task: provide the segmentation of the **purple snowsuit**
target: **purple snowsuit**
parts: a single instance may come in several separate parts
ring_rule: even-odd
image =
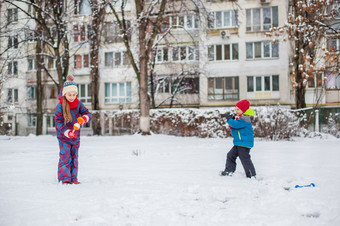
[[[89,121],[92,119],[92,115],[84,105],[84,104],[79,101],[79,105],[75,108],[71,108],[70,111],[72,116],[72,120],[64,125],[64,120],[62,108],[62,104],[59,103],[56,108],[55,117],[57,137],[59,144],[60,151],[59,155],[58,172],[58,182],[64,182],[68,183],[77,182],[78,166],[78,151],[80,143],[80,130],[76,130],[76,138],[69,138],[64,135],[65,130],[73,130],[73,125],[77,122],[77,118],[87,114]]]

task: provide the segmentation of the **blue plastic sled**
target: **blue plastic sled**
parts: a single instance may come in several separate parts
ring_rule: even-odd
[[[295,185],[295,188],[299,188],[308,187],[315,187],[315,184],[313,183],[308,184],[310,185]]]

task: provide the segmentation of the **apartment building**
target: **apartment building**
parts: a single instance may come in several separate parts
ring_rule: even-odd
[[[204,2],[204,10],[197,10],[193,4],[187,4],[188,9],[175,12],[169,9],[162,24],[162,32],[159,36],[158,44],[155,48],[155,65],[153,73],[155,106],[162,107],[213,107],[233,106],[235,102],[241,99],[249,99],[253,105],[279,104],[290,106],[294,105],[294,95],[291,84],[289,66],[290,44],[280,41],[274,42],[264,34],[272,28],[283,25],[288,18],[289,0],[242,0],[236,1],[208,0]],[[34,132],[35,123],[36,79],[35,40],[19,43],[24,38],[14,33],[9,37],[1,38],[0,49],[8,48],[6,60],[3,56],[0,63],[5,66],[6,77],[1,88],[1,110],[4,114],[4,122],[13,122],[15,134],[22,135]],[[138,88],[138,81],[126,54],[126,50],[111,11],[107,8],[103,26],[102,41],[99,47],[99,104],[101,110],[122,109],[135,109],[139,107]],[[87,0],[76,1],[66,1],[65,7],[75,7],[73,14],[69,16],[68,37],[71,48],[69,74],[73,74],[79,89],[79,99],[91,110],[90,46],[87,42],[87,29],[91,10]],[[58,90],[51,77],[43,72],[43,86],[45,121],[45,127],[53,127],[53,115],[57,102]],[[35,26],[34,22],[27,19],[22,11],[10,6],[1,6],[2,21],[7,20],[10,27]],[[136,16],[133,1],[128,1],[125,8],[126,17],[131,28],[130,38],[134,53],[138,55],[136,26],[135,21]],[[52,76],[56,76],[56,59],[46,57],[45,62]],[[307,104],[313,104],[316,87],[311,86],[319,81],[313,81],[307,91]],[[160,38],[170,27],[172,32],[163,39]],[[25,39],[29,38],[31,34],[25,33]],[[321,104],[326,104],[325,96]],[[21,7],[28,7],[23,3]]]

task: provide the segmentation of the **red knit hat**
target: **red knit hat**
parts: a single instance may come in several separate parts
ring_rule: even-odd
[[[248,110],[250,106],[250,104],[248,100],[244,99],[245,100],[242,100],[236,103],[235,106],[239,108],[242,112],[244,112]]]

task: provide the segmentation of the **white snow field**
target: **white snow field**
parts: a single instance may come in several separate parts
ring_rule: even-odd
[[[231,177],[221,177],[218,172],[224,169],[226,155],[232,146],[232,138],[223,139],[215,138],[178,137],[154,134],[150,136],[139,135],[103,137],[99,136],[87,137],[82,135],[79,156],[79,175],[80,185],[62,185],[57,182],[57,168],[59,148],[56,136],[40,136],[14,137],[0,136],[0,226],[18,225],[51,226],[79,225],[84,226],[114,226],[118,225],[141,226],[189,225],[216,226],[277,226],[309,226],[313,225],[336,226],[340,225],[340,140],[330,136],[322,138],[296,138],[292,141],[268,141],[255,139],[255,147],[250,151],[258,175],[256,179],[246,179],[239,159],[236,173]],[[293,188],[297,185],[307,185],[314,182],[315,187]]]

